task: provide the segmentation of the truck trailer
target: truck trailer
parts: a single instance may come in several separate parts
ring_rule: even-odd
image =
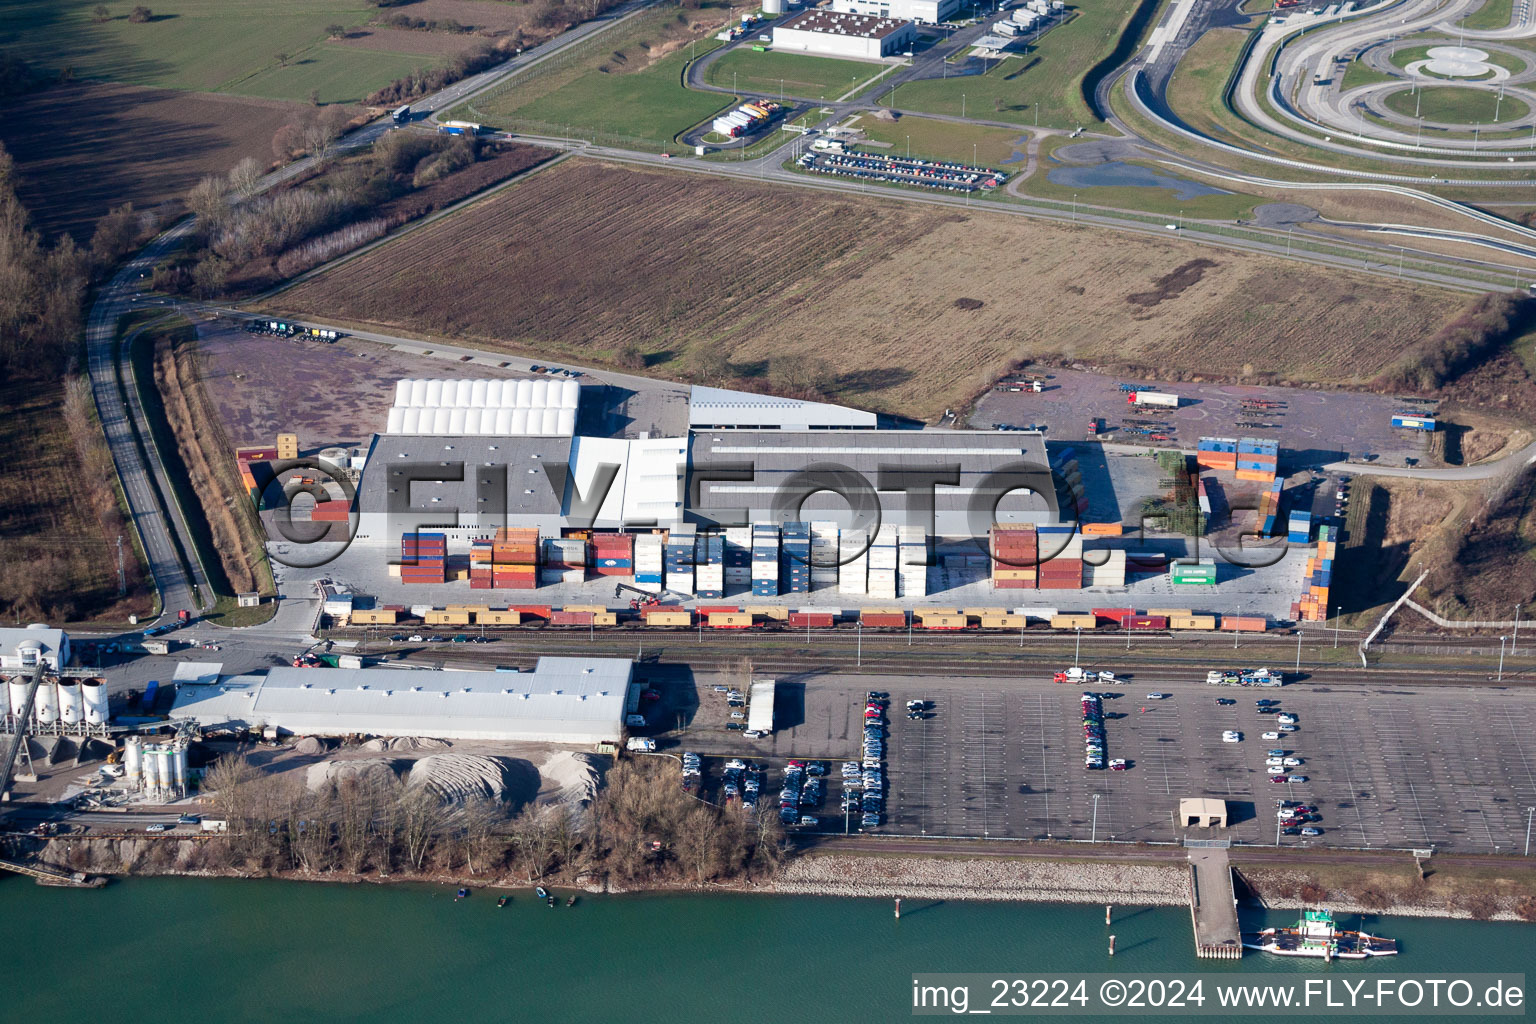
[[[1152,391],[1133,391],[1128,394],[1128,402],[1133,405],[1172,408],[1177,408],[1179,404],[1179,396],[1175,394]]]

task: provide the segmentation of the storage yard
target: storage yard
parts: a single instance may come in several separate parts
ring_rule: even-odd
[[[968,195],[989,192],[1008,179],[1005,173],[982,167],[952,162],[883,155],[838,147],[834,150],[813,150],[798,158],[797,165],[806,171],[862,181],[926,188]]]

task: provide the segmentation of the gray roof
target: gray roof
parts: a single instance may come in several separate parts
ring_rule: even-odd
[[[876,414],[831,404],[797,400],[710,387],[693,386],[690,397],[690,424],[695,427],[722,427],[808,429],[816,427],[849,428],[874,428],[877,424]]]
[[[270,727],[297,735],[369,735],[587,743],[620,737],[633,664],[628,659],[541,657],[533,672],[416,670],[386,668],[344,669],[273,668],[262,674],[227,677],[209,685],[182,685],[171,713],[173,719],[195,718],[202,727],[226,726],[259,729]]]
[[[695,430],[691,436],[690,496],[699,491],[689,507],[709,519],[712,511],[739,509],[776,510],[772,517],[779,520],[810,519],[813,512],[845,512],[851,503],[823,489],[805,501],[798,516],[791,511],[792,500],[808,491],[806,475],[815,469],[818,481],[848,480],[857,486],[862,478],[870,487],[890,486],[877,492],[879,506],[886,514],[917,509],[906,488],[917,488],[934,469],[950,472],[955,484],[934,489],[934,508],[940,512],[963,512],[975,502],[986,502],[988,512],[1002,494],[1025,486],[1038,494],[1029,500],[1052,514],[1058,510],[1043,434],[1026,432],[883,430],[848,432],[803,431]],[[751,466],[751,480],[712,480],[710,470],[735,464]],[[983,531],[990,520],[976,524]]]
[[[56,660],[67,648],[67,638],[64,630],[34,623],[24,628],[0,627],[0,654],[9,659],[20,658],[20,648],[24,646],[37,649],[39,658],[45,661]]]
[[[385,512],[394,507],[430,511],[455,509],[468,513],[487,511],[489,503],[478,499],[495,496],[497,467],[505,467],[506,508],[509,514],[560,515],[566,494],[554,490],[543,466],[568,467],[572,441],[570,437],[519,436],[511,437],[482,436],[444,437],[376,434],[359,487],[359,509],[368,512]],[[419,481],[437,470],[464,478],[441,483]],[[406,486],[411,475],[419,480]]]

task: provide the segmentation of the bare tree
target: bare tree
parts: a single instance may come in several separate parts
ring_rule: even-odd
[[[317,160],[324,160],[330,153],[332,144],[339,135],[346,121],[346,114],[341,110],[329,109],[307,118],[299,125],[299,136],[305,150]]]
[[[415,871],[420,871],[434,840],[437,836],[441,814],[440,800],[423,785],[406,789],[399,800],[401,841],[404,845],[403,851],[407,864]]]
[[[110,19],[110,11],[104,4],[98,4],[93,9],[93,17],[96,23],[103,23]]]
[[[151,10],[145,6],[135,6],[128,16],[129,23],[146,23],[152,20],[153,16]]]
[[[720,864],[720,851],[721,825],[715,808],[700,803],[688,813],[679,834],[679,852],[684,862],[694,874],[696,883],[702,884],[716,873]]]
[[[254,157],[244,157],[230,171],[228,177],[229,188],[237,197],[244,199],[253,194],[262,176],[262,167]]]

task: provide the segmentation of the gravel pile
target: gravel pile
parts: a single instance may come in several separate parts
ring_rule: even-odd
[[[313,764],[306,769],[306,786],[313,791],[319,791],[344,780],[352,779],[361,782],[371,781],[380,784],[389,784],[395,780],[397,773],[396,762],[389,759],[375,758],[343,761],[326,761]]]
[[[1144,905],[1181,905],[1187,903],[1187,870],[1184,866],[1105,862],[1021,861],[989,858],[968,861],[918,858],[864,858],[842,855],[802,857],[791,861],[773,888],[777,892],[866,897],[929,897],[1060,902],[1096,902]]]
[[[437,750],[446,749],[451,745],[446,741],[439,739],[415,737],[387,737],[373,739],[363,743],[361,749],[375,752],[398,751],[409,752],[425,750]]]
[[[410,768],[406,783],[408,787],[425,786],[446,803],[457,803],[481,797],[501,801],[509,798],[508,764],[501,758],[463,754],[432,754],[415,761]]]
[[[539,797],[540,804],[559,802],[574,810],[587,805],[595,797],[602,780],[598,758],[592,754],[570,751],[557,751],[537,767],[541,782]]]

